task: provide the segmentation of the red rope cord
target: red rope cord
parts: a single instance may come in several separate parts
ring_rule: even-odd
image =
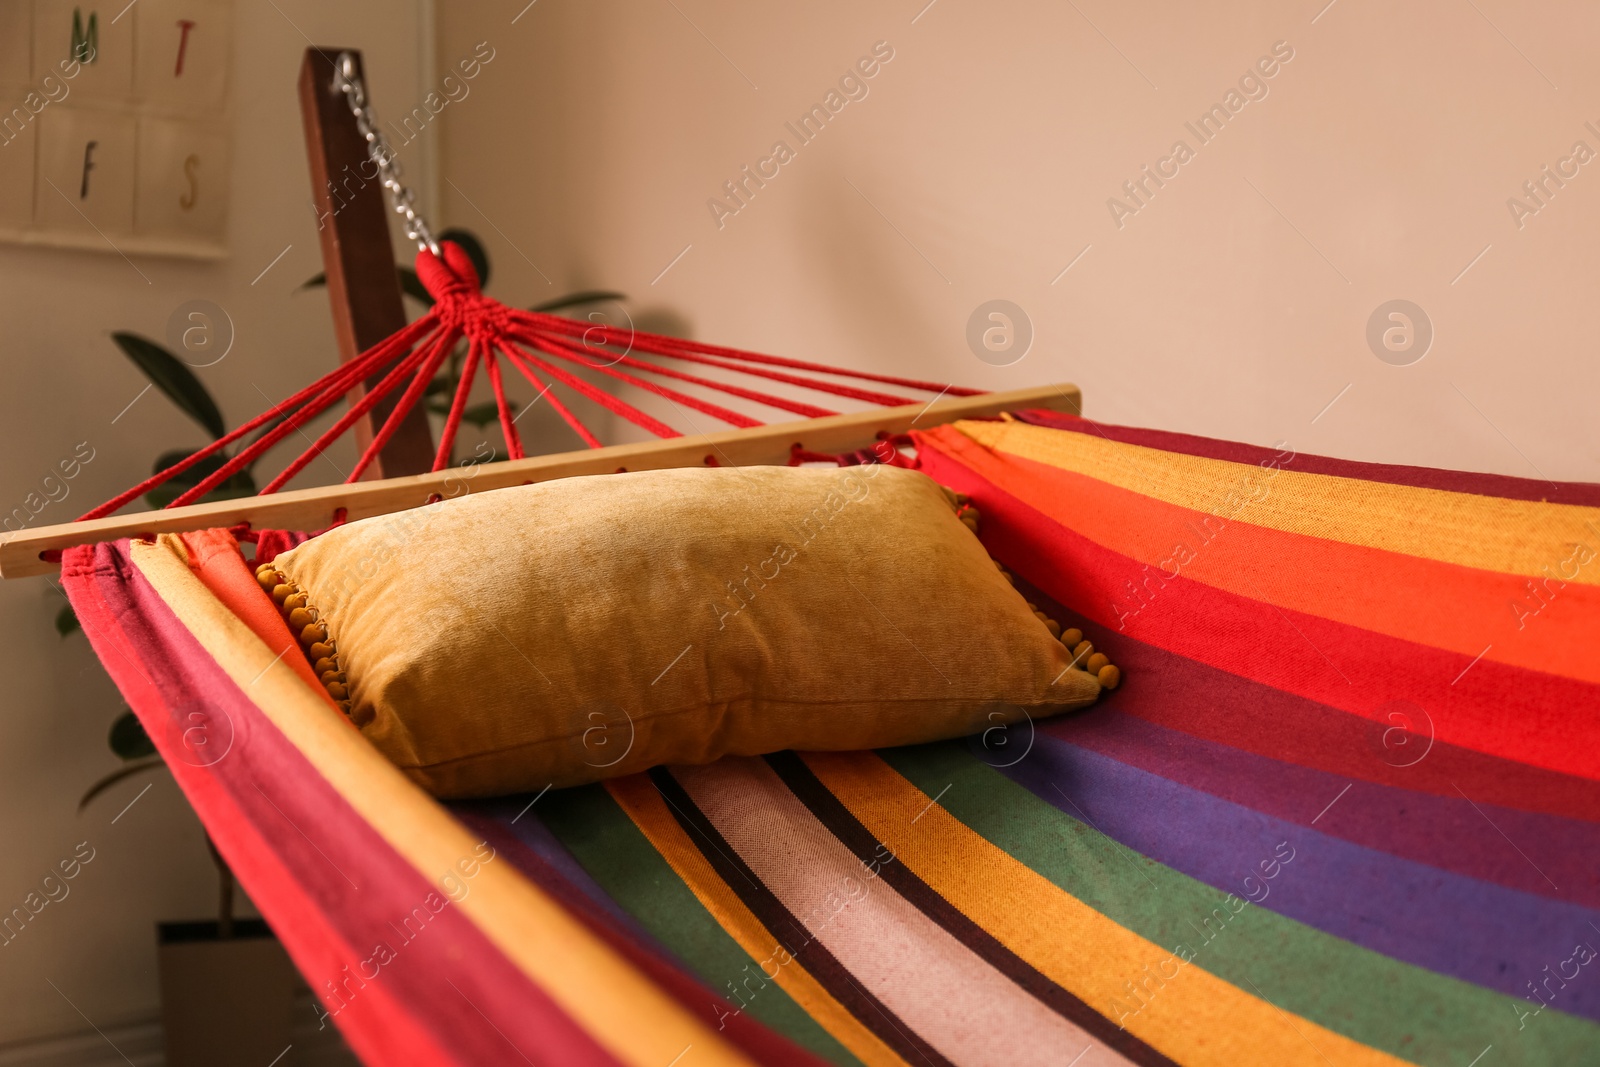
[[[746,389],[732,384],[701,377],[622,355],[615,358],[618,364],[714,389],[725,393],[809,418],[833,416],[839,412],[806,403]],[[740,369],[738,373],[748,373]]]
[[[790,458],[787,465],[796,466],[810,462],[826,462],[841,466],[848,464],[839,454],[815,452],[803,449],[797,445],[791,448]]]
[[[915,399],[812,378],[803,378],[774,371],[730,364],[708,356],[682,350],[671,344],[672,339],[646,334],[647,342],[643,344],[633,343],[632,347],[654,354],[717,367],[741,374],[775,380],[880,406],[899,406],[917,403]],[[607,343],[628,347],[633,336],[610,327],[592,326],[586,332],[607,334]],[[554,331],[567,333],[570,337],[573,331]]]
[[[430,348],[420,349],[426,353],[415,376],[392,410],[379,431],[362,454],[346,481],[353,484],[377,458],[423,393],[439,367],[461,335],[460,327],[451,325],[441,331]]]
[[[522,459],[525,453],[515,424],[516,418],[512,413],[504,389],[498,355],[489,347],[485,346],[485,365],[497,406],[500,424],[510,459]]]
[[[325,451],[327,447],[345,433],[356,421],[364,416],[403,380],[415,371],[439,335],[439,330],[427,336],[419,346],[387,372],[384,378],[355,403],[304,452],[297,457],[261,491],[261,495],[275,493],[306,466]]]
[[[562,339],[534,334],[512,334],[515,339],[532,344],[548,355],[584,365],[623,382],[646,390],[675,403],[680,403],[737,427],[746,428],[763,425],[760,421],[709,401],[703,400],[617,370],[613,367],[593,365],[584,354],[574,354]]]
[[[739,374],[779,381],[880,406],[899,406],[919,403],[916,399],[813,378],[790,375],[775,371],[730,363],[677,347],[670,338],[664,338],[657,335],[644,335],[654,339],[644,344],[633,344],[635,348],[653,354],[713,366]],[[626,347],[630,346],[615,338],[631,336],[615,330],[616,336],[606,342]],[[608,327],[590,327],[590,333],[613,329]]]
[[[661,350],[654,354],[720,368],[737,373],[769,379],[852,399],[879,406],[894,407],[918,403],[914,398],[899,396],[837,383],[790,375],[777,371],[740,366],[702,355],[679,351]]]
[[[335,403],[348,392],[348,388],[341,388],[336,385],[285,417],[281,423],[249,446],[236,454],[215,471],[174,499],[169,506],[182,506],[198,501],[225,481],[246,468],[271,448]]]
[[[496,348],[540,391],[527,406],[532,407],[540,398],[548,395],[550,403],[555,410],[590,448],[599,448],[604,446],[587,427],[552,391],[552,385],[546,384],[528,367],[519,362],[510,349],[502,343],[497,343]]]
[[[675,429],[587,382],[535,356],[531,353],[508,345],[502,345],[502,350],[516,363],[525,360],[556,380],[633,423],[662,438],[675,438],[683,435]]]
[[[217,470],[173,500],[169,506],[182,506],[197,501],[240,471],[245,469],[291,433],[299,431],[301,427],[346,395],[356,384],[349,380],[335,384],[318,396],[285,417],[283,422],[231,458]]]
[[[244,469],[290,433],[296,431],[347,394],[356,386],[352,383],[335,385],[312,401],[286,417],[284,422],[247,448],[237,454],[220,468],[174,500],[171,506],[180,506],[197,501],[240,470]],[[364,397],[357,403],[370,408],[377,399]],[[400,366],[405,366],[415,359],[415,353],[402,360]],[[390,374],[381,384],[387,383],[394,375]]]
[[[453,446],[475,375],[476,366],[480,356],[480,342],[475,338],[470,341],[461,376],[451,406],[441,433],[439,445],[432,468],[435,473],[450,465]]]
[[[980,395],[981,390],[852,370],[513,309],[481,295],[471,262],[459,248],[447,242],[439,256],[418,254],[418,272],[438,302],[428,314],[229,433],[84,515],[82,519],[103,518],[201,463],[223,457],[219,467],[175,499],[169,507],[197,501],[256,462],[291,433],[305,434],[303,428],[351,391],[382,375],[336,422],[260,491],[265,494],[276,492],[409,378],[405,390],[348,477],[353,482],[368,470],[424,395],[445,359],[464,335],[472,338],[435,457],[434,471],[447,466],[481,361],[490,380],[501,427],[512,459],[525,455],[499,362],[504,357],[540,391],[529,407],[548,394],[552,406],[590,448],[602,443],[552,390],[557,382],[661,438],[681,437],[680,431],[534,353],[568,364],[580,363],[613,379],[741,428],[759,426],[761,421],[716,402],[693,396],[628,371],[670,379],[813,419],[836,414],[827,408],[634,358],[634,352],[693,363],[878,405],[897,406],[918,403],[911,398],[820,378],[784,373],[779,368],[960,396]],[[596,336],[615,359],[599,365],[590,357]],[[876,455],[860,452],[835,458],[841,463],[874,461]],[[226,451],[256,432],[260,436],[230,457]],[[803,453],[794,462],[821,458]]]
[[[79,522],[109,515],[232,444],[266,424],[281,411],[294,408],[315,396],[319,403],[328,391],[333,393],[330,404],[348,392],[352,385],[393,357],[397,351],[409,347],[416,337],[434,326],[437,320],[430,314],[348,362],[220,438],[79,517]]]
[[[635,338],[634,345],[645,351],[660,352],[651,343],[667,345],[706,355],[713,355],[737,360],[830,374],[933,392],[962,396],[980,395],[985,391],[940,383],[833,367],[811,362],[755,353],[635,330],[622,331],[614,327],[589,325],[545,313],[517,311],[513,313],[513,320],[536,319],[539,325],[566,333],[609,332]]]

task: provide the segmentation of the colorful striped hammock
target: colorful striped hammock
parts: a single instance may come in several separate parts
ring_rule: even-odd
[[[421,793],[331,714],[225,530],[68,550],[62,578],[85,629],[213,837],[353,1048],[370,1064],[625,1064],[654,1067],[723,1063],[1008,1064],[1600,1063],[1600,562],[1600,487],[1363,464],[1028,412],[914,434],[921,468],[982,508],[984,542],[1052,616],[1086,629],[1127,675],[1091,712],[950,743],[873,753],[785,754],[670,769],[573,790],[443,806]]]

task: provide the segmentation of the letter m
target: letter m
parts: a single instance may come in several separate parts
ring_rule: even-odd
[[[80,7],[74,7],[71,41],[71,56],[79,62],[84,64],[96,62],[98,53],[98,15],[96,11],[91,10],[85,28]]]

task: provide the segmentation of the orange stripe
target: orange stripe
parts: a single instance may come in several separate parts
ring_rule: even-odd
[[[225,529],[212,529],[179,534],[187,553],[190,567],[211,592],[273,650],[282,654],[282,662],[291,668],[312,688],[326,697],[319,680],[272,599],[253,578],[232,534]]]
[[[640,774],[606,781],[607,790],[710,914],[753,960],[769,959],[779,947],[777,940],[721,879],[680,826],[647,776]],[[906,1063],[841,1005],[797,960],[777,969],[776,983],[813,1019],[868,1067],[904,1067]]]
[[[1213,459],[1107,440],[1097,435],[1018,423],[964,421],[929,431],[948,452],[978,446],[1080,473],[1180,506],[1216,514],[1235,514],[1261,526],[1487,570],[1539,579],[1567,557],[1570,544],[1582,543],[1598,553],[1571,581],[1600,586],[1600,508],[1483,496],[1293,470],[1292,452],[1277,473],[1257,465]],[[1270,492],[1261,490],[1270,478]]]

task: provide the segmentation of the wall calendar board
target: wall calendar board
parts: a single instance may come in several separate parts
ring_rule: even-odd
[[[232,0],[115,0],[104,6],[82,0],[0,0],[0,241],[137,253],[216,257],[226,255],[230,138],[229,115]]]

